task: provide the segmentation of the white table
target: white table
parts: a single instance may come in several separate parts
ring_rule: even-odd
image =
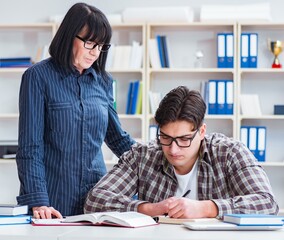
[[[129,228],[113,227],[105,226],[106,227],[97,226],[33,226],[26,224],[24,225],[0,225],[0,240],[43,240],[106,240],[106,239],[111,240],[143,240],[148,239],[163,240],[167,239],[176,240],[240,240],[263,240],[274,239],[272,240],[284,239],[284,230],[274,231],[191,231],[180,225],[175,225],[161,224],[156,226],[137,228]]]
[[[97,240],[95,239],[104,240],[137,240],[144,240],[148,239],[163,240],[169,239],[174,240],[231,240],[253,240],[284,239],[284,230],[274,231],[215,231],[192,231],[180,225],[161,224],[157,226],[130,229],[114,227],[89,227],[85,228],[81,227],[73,232],[62,235],[59,239],[62,240],[77,240],[81,239],[88,240]]]
[[[67,226],[63,227],[45,226],[44,227],[38,226],[33,226],[30,224],[22,224],[20,225],[0,225],[0,240],[54,240],[58,240],[59,237],[64,234],[67,234],[75,230],[74,227]]]

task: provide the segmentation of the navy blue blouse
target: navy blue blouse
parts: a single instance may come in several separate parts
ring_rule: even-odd
[[[74,215],[83,213],[83,206],[87,192],[92,188],[106,172],[101,148],[103,140],[118,157],[130,148],[134,141],[127,133],[122,130],[117,114],[113,107],[113,98],[112,79],[105,80],[92,68],[88,69],[81,75],[77,72],[71,73],[56,65],[53,60],[49,58],[29,68],[23,75],[20,89],[19,106],[20,115],[19,120],[19,129],[18,150],[16,158],[20,183],[20,193],[17,199],[19,204],[27,204],[30,208],[36,206],[51,206],[60,211],[63,216]]]

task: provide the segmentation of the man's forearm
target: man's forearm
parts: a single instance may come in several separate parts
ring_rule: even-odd
[[[204,217],[207,218],[213,218],[217,217],[218,213],[218,208],[217,206],[213,201],[209,200],[206,200],[202,201],[204,204]]]
[[[151,216],[154,216],[163,215],[165,212],[162,207],[160,207],[158,203],[143,203],[138,206],[138,212]]]

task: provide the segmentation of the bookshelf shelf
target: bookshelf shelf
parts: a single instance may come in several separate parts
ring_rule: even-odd
[[[20,74],[24,73],[24,71],[28,68],[0,68],[0,73],[20,73]]]
[[[15,164],[15,159],[6,159],[0,158],[0,164]]]
[[[7,114],[9,113],[5,114],[0,114],[0,119],[18,119],[19,115],[18,113],[12,114]]]
[[[284,161],[280,162],[259,162],[259,165],[266,167],[284,167]]]
[[[107,70],[108,72],[113,73],[138,73],[142,74],[144,73],[144,69],[111,69]]]
[[[229,73],[234,74],[234,69],[229,69],[211,68],[198,68],[200,69],[192,68],[164,68],[156,69],[150,68],[149,71],[150,75],[152,73],[173,73],[171,74],[180,73]]]
[[[246,70],[242,69],[240,70],[240,74],[256,73],[269,73],[267,74],[276,73],[282,73],[282,74],[284,73],[284,69],[280,69],[264,68],[257,68],[253,69],[254,68],[250,69],[244,69]]]
[[[248,119],[253,119],[258,120],[256,119],[271,120],[284,120],[284,115],[266,115],[256,116],[252,116],[240,115],[239,119],[241,120]]]
[[[221,119],[225,119],[234,121],[235,120],[234,116],[230,115],[207,115],[206,114],[205,119],[217,119],[215,120]]]
[[[143,120],[144,118],[142,114],[136,114],[132,115],[128,114],[119,114],[119,118],[122,119],[138,119]]]

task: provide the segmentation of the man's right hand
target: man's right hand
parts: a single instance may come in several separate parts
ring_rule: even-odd
[[[138,212],[151,216],[156,216],[161,215],[168,214],[169,208],[169,207],[173,201],[174,202],[177,198],[175,197],[171,197],[160,202],[154,203],[148,203],[148,202],[140,204],[138,207]]]
[[[38,207],[34,207],[32,208],[33,214],[33,218],[40,219],[50,219],[55,217],[56,218],[63,218],[60,212],[56,210],[52,207],[42,206]]]

